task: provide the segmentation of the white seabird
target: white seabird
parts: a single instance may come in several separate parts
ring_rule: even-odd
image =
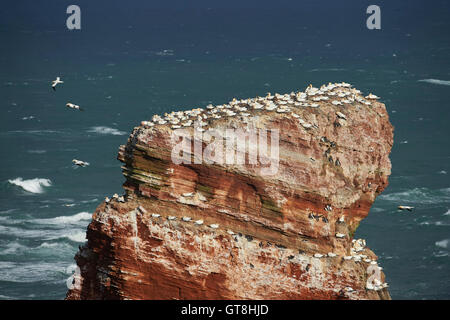
[[[328,255],[328,257],[335,257],[338,255],[332,252],[330,252],[326,255]]]
[[[184,193],[182,194],[184,198],[185,197],[193,197],[194,195],[194,193],[192,192],[188,192],[190,193]]]
[[[60,77],[57,77],[55,81],[54,79],[52,82],[52,87],[55,92],[56,90],[56,86],[61,83],[62,83],[64,82],[60,80]]]
[[[398,206],[398,209],[401,210],[406,210],[411,211],[415,208],[414,207],[408,206],[403,206],[402,205]]]
[[[66,105],[66,107],[77,110],[81,111],[85,111],[78,105],[73,104],[69,102]]]
[[[220,228],[219,227],[219,225],[217,224],[212,224],[208,226],[214,229]]]
[[[75,165],[82,167],[88,166],[90,164],[87,162],[75,159],[73,159],[72,162]]]
[[[379,97],[371,93],[369,95],[364,98],[368,99],[372,99],[375,100],[379,99]]]
[[[184,216],[182,219],[183,221],[187,222],[191,221],[191,217]]]
[[[197,225],[202,225],[203,224],[203,220],[200,219],[200,220],[195,221],[194,223]]]
[[[160,217],[160,214],[154,213],[153,212],[151,216],[154,218],[156,218]]]

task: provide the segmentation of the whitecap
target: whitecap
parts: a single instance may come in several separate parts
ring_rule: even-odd
[[[0,268],[2,271],[0,274],[0,281],[26,283],[44,281],[48,283],[49,279],[59,280],[61,276],[66,274],[65,270],[67,266],[67,262],[41,262],[37,263],[36,261],[28,262],[20,262],[0,261]]]
[[[8,180],[9,183],[19,186],[25,190],[26,191],[33,193],[41,193],[45,192],[43,187],[47,187],[51,186],[51,181],[50,179],[38,178],[23,180],[23,178],[19,177],[17,178],[12,180]]]
[[[449,239],[443,239],[445,240],[438,241],[434,244],[438,247],[443,248],[448,248],[448,245],[450,241]]]
[[[18,251],[22,251],[27,248],[26,247],[17,242],[11,242],[7,244],[6,248],[0,251],[0,254],[5,255],[10,254],[14,254],[18,252]]]
[[[42,154],[48,152],[45,150],[28,150],[28,153],[37,154]]]
[[[42,219],[34,219],[33,222],[36,223],[41,224],[60,225],[71,224],[75,224],[81,221],[90,220],[91,220],[92,216],[89,212],[81,212],[71,216],[59,216],[54,218]]]
[[[346,69],[342,68],[315,68],[317,69],[312,69],[308,71],[310,72],[337,72],[346,71]]]
[[[87,241],[86,236],[86,232],[80,231],[76,231],[78,232],[72,232],[64,236],[65,237],[72,241],[76,242],[85,243],[83,242]]]
[[[444,213],[445,217],[446,216],[450,215],[450,209],[448,209],[447,212]]]
[[[106,135],[125,135],[126,133],[117,129],[104,126],[94,126],[96,127],[92,127],[87,131],[89,132],[101,134]]]
[[[423,80],[418,80],[418,82],[424,82],[434,84],[441,85],[445,85],[450,86],[450,81],[435,79],[421,79]]]
[[[394,201],[400,204],[435,204],[450,201],[450,188],[434,190],[431,190],[427,188],[415,188],[409,190],[387,194],[383,194],[379,196],[379,199],[390,201]]]

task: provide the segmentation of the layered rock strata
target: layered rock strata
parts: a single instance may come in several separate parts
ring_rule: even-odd
[[[320,88],[308,87],[306,91],[241,100],[234,99],[227,104],[155,116],[134,129],[125,145],[120,147],[118,158],[123,164],[125,196],[108,198],[96,209],[87,231],[87,242],[75,256],[82,274],[73,281],[77,283],[67,294],[67,299],[390,299],[384,275],[377,263],[377,256],[365,246],[365,241],[352,239],[356,228],[367,215],[374,200],[386,187],[391,170],[389,155],[393,142],[393,131],[385,106],[372,94],[366,97],[346,83],[324,85]],[[227,129],[246,133],[249,140],[248,148],[242,151],[240,138],[228,145]],[[266,140],[272,143],[263,154],[259,143],[267,132]],[[210,130],[214,129],[215,152],[206,152],[212,141]],[[217,157],[221,148],[225,158],[234,155],[229,162]],[[248,163],[253,156],[252,147],[257,151],[256,163]],[[239,156],[244,156],[245,163],[236,163]],[[250,132],[258,132],[253,141]],[[180,151],[180,141],[186,141]]]

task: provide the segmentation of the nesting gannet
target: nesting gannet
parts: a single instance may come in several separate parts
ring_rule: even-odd
[[[212,224],[210,225],[209,226],[209,227],[215,229],[219,228],[219,225],[217,224]]]
[[[52,82],[52,87],[55,92],[56,90],[56,86],[61,83],[62,83],[64,82],[60,80],[60,77],[57,77],[55,81],[54,79]]]
[[[323,256],[323,254],[317,253],[315,253],[314,256],[316,258],[322,258]]]
[[[184,216],[183,218],[182,216],[182,220],[186,222],[187,222],[191,221],[191,217]]]
[[[160,214],[153,213],[151,216],[154,218],[156,218],[160,217]]]
[[[379,99],[379,97],[371,93],[369,95],[364,98],[369,99],[375,100]]]
[[[350,256],[344,256],[343,259],[346,260],[350,260],[354,257]]]
[[[81,106],[73,104],[69,102],[66,105],[66,107],[77,110],[82,111],[83,111],[85,110],[79,107]]]
[[[332,252],[330,252],[326,255],[328,255],[328,257],[335,257],[338,255]]]
[[[346,116],[342,113],[338,111],[337,113],[336,111],[336,115],[338,116],[338,118],[346,120]]]
[[[176,217],[174,216],[168,216],[167,219],[170,220],[176,220]]]
[[[231,230],[227,230],[227,233],[231,235],[232,235],[236,234]]]
[[[403,206],[402,205],[398,206],[398,209],[401,210],[407,210],[411,212],[414,208],[415,207],[407,206]]]
[[[112,198],[117,199],[119,197],[117,193],[113,194]]]
[[[110,198],[109,197],[105,197],[105,203],[109,203],[110,202]]]
[[[74,165],[76,165],[82,167],[88,166],[90,164],[87,162],[75,159],[72,160],[72,161]]]
[[[200,220],[195,221],[194,223],[197,225],[202,225],[203,224],[203,220],[200,219]]]
[[[148,127],[150,127],[154,126],[154,123],[149,121],[141,121],[141,126]]]
[[[339,233],[337,233],[335,234],[336,238],[345,238],[345,234]]]
[[[332,209],[331,205],[326,205],[325,208],[326,211],[332,211]]]
[[[137,208],[142,214],[146,214],[147,212],[147,211],[144,207],[140,206],[137,207]]]
[[[344,223],[345,221],[345,219],[343,215],[339,218],[338,222],[339,220],[340,223]]]
[[[125,201],[125,200],[124,196],[121,196],[117,198],[117,201],[120,202],[124,203]]]
[[[184,198],[185,197],[193,197],[194,195],[194,193],[192,192],[188,192],[190,193],[184,193],[182,194]]]

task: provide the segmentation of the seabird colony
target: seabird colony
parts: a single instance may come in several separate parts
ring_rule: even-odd
[[[244,123],[248,123],[252,111],[265,111],[290,114],[297,119],[301,126],[306,129],[315,128],[316,126],[305,121],[294,111],[299,108],[319,108],[322,102],[330,102],[334,105],[343,107],[355,104],[370,105],[379,98],[371,93],[365,97],[360,93],[362,92],[352,87],[349,83],[342,82],[340,83],[330,83],[319,88],[309,85],[304,92],[292,92],[288,94],[273,94],[269,93],[264,97],[259,97],[248,99],[238,99],[234,98],[228,103],[214,106],[210,104],[204,109],[200,108],[184,111],[174,111],[170,113],[165,113],[164,116],[154,115],[150,121],[142,121],[141,126],[148,128],[160,125],[169,125],[173,130],[181,128],[187,128],[192,127],[197,123],[196,130],[202,132],[215,120],[230,117],[240,119]],[[341,112],[337,112],[337,116],[341,121],[346,120],[346,116]]]

